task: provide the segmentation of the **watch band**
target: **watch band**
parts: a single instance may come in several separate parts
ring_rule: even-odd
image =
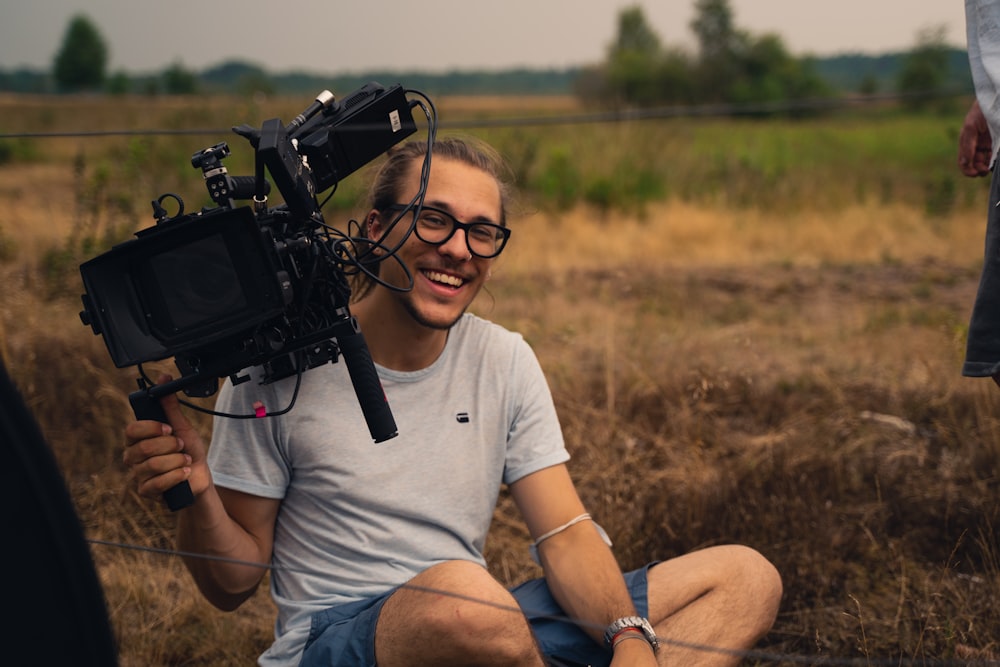
[[[640,631],[645,640],[648,642],[655,652],[659,647],[659,641],[655,634],[655,632],[648,620],[642,617],[636,616],[621,617],[609,625],[604,634],[605,644],[613,648],[612,644],[615,637],[624,630],[633,629]]]

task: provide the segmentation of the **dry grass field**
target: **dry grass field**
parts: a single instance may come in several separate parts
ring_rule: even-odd
[[[785,596],[777,625],[745,664],[955,664],[1000,661],[1000,523],[1000,391],[991,382],[960,377],[966,327],[981,263],[986,192],[980,187],[943,213],[930,215],[924,203],[907,196],[904,182],[893,197],[861,197],[838,206],[751,206],[666,196],[636,209],[611,211],[580,202],[562,209],[532,199],[513,223],[512,240],[474,311],[525,334],[547,371],[573,457],[570,468],[592,513],[609,530],[622,565],[631,566],[714,544],[739,542],[761,550],[783,572]],[[234,614],[216,611],[200,598],[176,555],[171,555],[173,515],[135,496],[120,465],[121,428],[131,415],[126,398],[136,371],[112,367],[102,343],[77,319],[79,286],[73,272],[88,239],[121,225],[149,225],[148,201],[169,189],[195,197],[198,185],[162,156],[175,143],[182,157],[219,137],[161,137],[143,145],[128,137],[7,139],[14,155],[0,166],[0,273],[0,352],[53,448],[89,539],[124,666],[248,665],[270,641],[273,610],[264,589]],[[137,102],[82,101],[73,113],[49,100],[1,100],[7,132],[220,126],[204,107],[165,101],[152,112]],[[527,556],[527,535],[507,498],[502,496],[488,545],[489,562],[497,577],[512,584],[537,573]],[[233,122],[257,122],[262,110],[243,102],[223,106]],[[443,100],[438,106],[446,113],[484,113],[490,104]]]

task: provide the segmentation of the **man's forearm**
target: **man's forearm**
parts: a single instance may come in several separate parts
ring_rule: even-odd
[[[193,505],[182,510],[178,517],[177,548],[184,554],[184,562],[202,593],[213,605],[224,610],[235,609],[253,594],[267,570],[244,563],[265,563],[258,544],[241,526],[230,517],[214,487],[197,497]]]
[[[605,544],[592,521],[584,521],[539,544],[539,554],[549,588],[556,600],[569,617],[580,623],[582,629],[598,643],[604,644],[603,633],[608,624],[621,617],[636,615],[636,610],[618,564],[609,547]]]

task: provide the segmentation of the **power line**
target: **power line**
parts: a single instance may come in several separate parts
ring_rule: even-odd
[[[230,133],[231,129],[190,129],[186,130],[148,129],[139,129],[135,130],[106,130],[82,131],[0,133],[0,139],[40,139],[63,138],[88,138],[111,137],[149,136],[182,136],[217,135],[221,133]]]
[[[475,129],[587,124],[610,124],[654,120],[677,119],[758,117],[786,114],[822,113],[877,106],[916,99],[925,100],[969,97],[964,92],[924,92],[863,95],[834,98],[812,98],[797,100],[781,100],[740,104],[728,103],[629,108],[574,114],[552,114],[516,117],[438,120],[438,129]],[[153,129],[44,132],[16,132],[0,133],[0,140],[12,139],[90,138],[150,136],[198,136],[231,134],[232,128]],[[349,131],[366,131],[365,125],[355,125]]]

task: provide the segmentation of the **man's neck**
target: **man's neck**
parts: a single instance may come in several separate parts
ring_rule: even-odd
[[[448,335],[448,330],[431,328],[420,324],[397,302],[377,289],[350,308],[358,321],[374,362],[386,368],[406,372],[421,370],[433,364],[444,350]]]

